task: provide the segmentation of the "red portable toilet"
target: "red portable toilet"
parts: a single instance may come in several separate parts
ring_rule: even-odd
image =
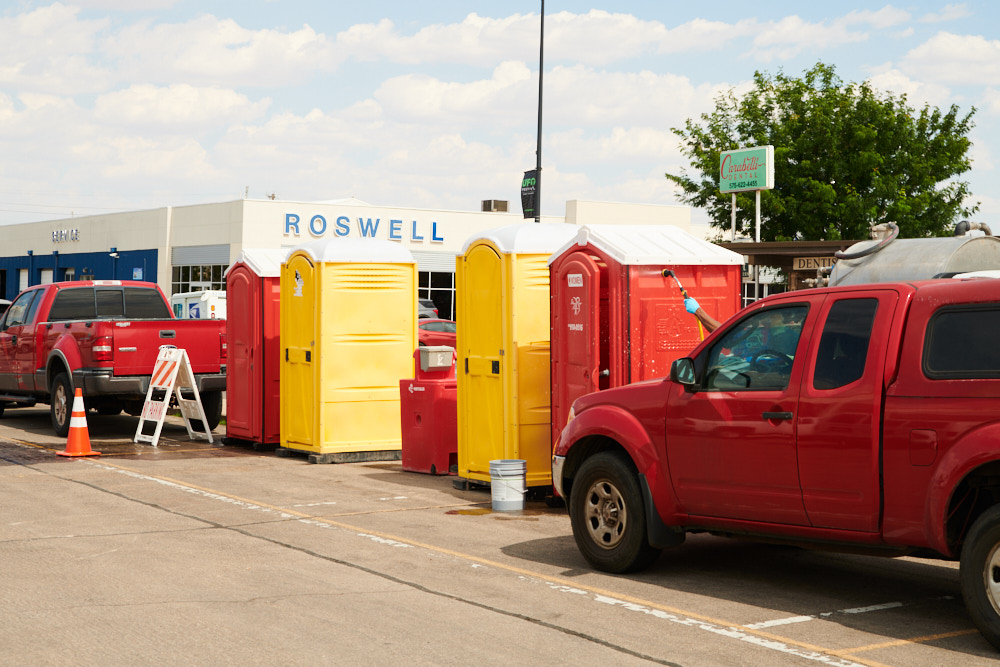
[[[573,400],[586,394],[668,374],[672,362],[690,352],[705,336],[698,319],[686,312],[677,282],[662,273],[668,268],[708,314],[722,322],[739,310],[743,256],[671,226],[635,225],[583,225],[574,238],[549,259],[551,299],[551,407],[553,444],[564,426]]]
[[[280,273],[287,251],[271,249],[246,249],[226,271],[227,299],[227,337],[229,353],[227,371],[226,444],[251,444],[257,449],[280,443]]]

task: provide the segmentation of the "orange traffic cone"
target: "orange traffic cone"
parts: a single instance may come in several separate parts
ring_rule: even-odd
[[[58,455],[71,457],[100,455],[100,453],[91,449],[88,429],[86,421],[85,410],[81,388],[76,388],[74,397],[66,450],[61,452],[57,452]]]

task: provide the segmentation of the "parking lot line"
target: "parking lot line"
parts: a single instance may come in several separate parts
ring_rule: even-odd
[[[891,648],[911,644],[926,643],[939,640],[979,633],[977,629],[972,628],[944,633],[913,638],[902,640],[897,640],[847,649],[841,652],[846,655],[887,648]]]
[[[628,610],[646,614],[669,621],[817,662],[845,667],[852,665],[864,665],[868,667],[888,667],[883,664],[857,657],[851,652],[821,646],[746,627],[737,623],[631,596],[532,570],[400,536],[371,530],[333,519],[329,515],[318,516],[249,499],[169,478],[139,472],[117,463],[95,460],[85,460],[80,463],[115,471],[137,478],[172,486],[187,492],[199,492],[206,497],[236,503],[307,523],[339,528],[367,538],[397,546],[406,545],[450,556],[454,558],[540,580],[568,590],[577,590],[587,592],[595,602],[617,606]],[[902,639],[900,644],[913,643]]]

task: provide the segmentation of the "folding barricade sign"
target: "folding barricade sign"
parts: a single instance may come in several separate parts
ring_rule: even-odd
[[[133,442],[145,441],[156,447],[171,396],[175,395],[190,438],[206,438],[209,443],[213,443],[213,439],[200,398],[188,356],[185,349],[161,345]],[[143,426],[146,421],[156,421],[156,428],[152,435],[142,434]],[[202,429],[192,428],[191,420],[199,420]],[[186,398],[181,391],[186,390],[193,394],[193,399]],[[154,398],[154,392],[162,392],[162,398]]]

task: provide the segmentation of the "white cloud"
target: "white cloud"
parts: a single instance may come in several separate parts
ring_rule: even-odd
[[[177,84],[165,87],[144,84],[131,86],[127,89],[103,95],[96,100],[94,108],[95,119],[108,124],[127,124],[135,126],[156,126],[176,128],[203,129],[222,123],[244,122],[261,117],[266,111],[270,103],[269,98],[253,103],[245,96],[230,90],[214,87],[196,87],[185,84]]]
[[[911,13],[888,5],[876,11],[869,10],[853,11],[834,22],[846,25],[855,24],[866,24],[878,29],[884,29],[896,26],[911,20]]]
[[[375,24],[356,25],[337,35],[337,48],[359,60],[383,59],[406,64],[457,62],[480,66],[490,66],[504,60],[537,61],[541,23],[537,14],[515,14],[500,18],[488,18],[471,13],[458,23],[430,25],[409,36],[401,34],[390,20],[383,20]],[[616,14],[594,9],[583,15],[565,11],[547,15],[545,25],[545,57],[548,62],[572,61],[592,65],[603,65],[652,51],[667,38],[669,31],[661,22],[642,20],[628,14]]]
[[[885,66],[867,79],[874,88],[879,91],[891,93],[898,96],[906,94],[909,105],[915,108],[921,108],[926,104],[939,107],[946,107],[953,103],[951,92],[948,88],[937,83],[914,80],[900,70]]]
[[[549,127],[623,125],[669,128],[714,106],[714,97],[731,87],[725,83],[695,85],[685,77],[672,74],[657,74],[649,71],[631,72],[606,72],[579,65],[572,67],[555,67],[545,75],[543,123]],[[386,80],[373,95],[387,117],[399,121],[434,126],[468,127],[472,126],[515,127],[531,130],[536,124],[537,92],[537,76],[524,63],[504,63],[495,69],[491,78],[468,82],[445,81],[425,75],[408,75]]]
[[[0,83],[11,90],[46,92],[58,91],[69,94],[106,89],[113,79],[113,73],[106,67],[95,62],[98,37],[111,25],[108,20],[79,20],[79,9],[56,4],[29,12],[0,18]]]
[[[446,81],[422,74],[411,74],[389,79],[382,83],[373,94],[388,116],[410,122],[419,122],[437,125],[499,122],[509,126],[510,112],[528,103],[532,89],[537,90],[537,79],[523,62],[505,62],[494,70],[490,79],[462,83],[453,81]]]
[[[918,74],[923,78],[944,84],[955,85],[961,84],[974,85],[1000,85],[1000,40],[989,40],[979,35],[961,35],[945,32],[940,32],[930,39],[907,53],[900,63],[900,69],[910,74]]]
[[[867,33],[853,31],[848,28],[849,22],[839,21],[828,25],[824,23],[809,23],[797,16],[791,16],[769,24],[754,38],[754,50],[750,53],[760,61],[784,60],[791,59],[806,50],[828,49],[835,46],[866,41],[868,37]]]
[[[679,148],[680,139],[667,128],[631,127],[615,127],[608,132],[586,133],[580,128],[554,133],[548,138],[546,146],[558,156],[561,163],[589,167],[615,164],[620,168],[624,165],[656,163],[663,165],[660,171],[665,171],[666,164],[682,160]]]
[[[967,17],[971,15],[966,4],[963,3],[959,4],[947,4],[941,11],[928,13],[922,16],[919,20],[925,23],[937,23],[951,21]]]
[[[316,70],[333,70],[340,61],[330,40],[307,25],[293,32],[282,32],[275,30],[248,30],[233,20],[204,15],[184,23],[150,25],[146,21],[130,25],[104,40],[103,51],[118,64],[122,78],[129,81],[165,83],[181,80],[190,84],[258,87],[290,85],[307,81]]]
[[[986,114],[994,116],[1000,116],[1000,90],[991,87],[985,90],[983,94],[982,99],[978,106]]]

